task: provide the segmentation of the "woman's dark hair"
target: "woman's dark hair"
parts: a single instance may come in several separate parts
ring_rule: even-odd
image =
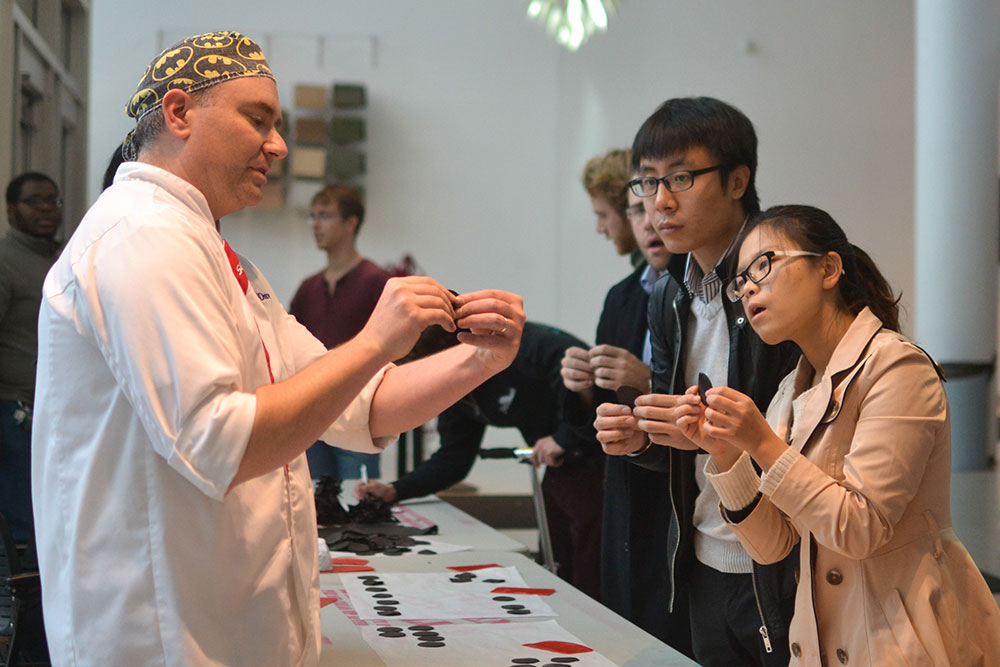
[[[803,250],[825,254],[832,251],[838,253],[842,260],[844,273],[838,285],[841,298],[849,311],[856,315],[867,306],[882,322],[885,328],[899,332],[899,296],[894,295],[891,287],[867,253],[849,242],[843,230],[829,214],[818,208],[802,205],[782,205],[769,208],[756,216],[748,228],[768,227],[783,235]]]

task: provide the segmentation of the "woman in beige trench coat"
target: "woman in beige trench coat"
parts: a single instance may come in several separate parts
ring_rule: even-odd
[[[800,572],[795,611],[789,634],[793,665],[1000,665],[1000,612],[978,569],[952,529],[949,503],[950,457],[949,406],[934,362],[898,332],[898,307],[886,282],[865,252],[849,244],[842,230],[827,213],[811,207],[789,206],[766,210],[740,246],[740,272],[726,288],[731,300],[742,300],[750,323],[764,341],[772,344],[792,339],[804,352],[797,369],[784,380],[764,418],[747,396],[723,386],[706,391],[707,408],[693,386],[676,420],[690,439],[713,455],[705,471],[719,492],[723,514],[755,561],[776,562],[801,542]]]

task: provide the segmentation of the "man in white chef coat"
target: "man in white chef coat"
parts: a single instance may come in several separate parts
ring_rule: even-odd
[[[48,639],[54,665],[311,665],[317,663],[320,645],[315,511],[304,450],[319,438],[359,451],[379,452],[398,433],[426,421],[507,365],[516,355],[524,319],[520,297],[493,289],[455,297],[429,277],[390,280],[366,327],[353,339],[330,352],[280,306],[264,276],[223,241],[216,221],[260,200],[270,165],[288,152],[277,130],[282,118],[274,78],[258,45],[237,32],[216,32],[189,38],[162,52],[147,69],[126,109],[138,126],[126,142],[129,160],[84,218],[45,282],[41,313],[33,456],[33,492]],[[406,354],[424,328],[432,324],[464,329],[462,345],[421,362],[395,367],[389,362]]]

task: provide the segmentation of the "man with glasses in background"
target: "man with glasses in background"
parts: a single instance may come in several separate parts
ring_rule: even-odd
[[[330,350],[354,337],[366,324],[390,276],[387,272],[360,254],[357,249],[357,236],[365,217],[365,208],[360,193],[354,188],[340,184],[326,186],[312,198],[309,217],[317,247],[327,254],[327,268],[303,280],[291,302],[289,312]],[[349,451],[318,442],[306,451],[312,479],[319,479],[326,474],[342,480],[360,478],[360,466],[365,464],[367,475],[380,477],[380,455]]]
[[[672,256],[666,268],[673,278],[658,281],[650,297],[649,323],[652,358],[651,393],[637,398],[634,409],[608,402],[599,406],[595,426],[606,453],[627,456],[634,464],[667,473],[672,514],[663,564],[672,583],[663,611],[681,615],[687,610],[695,659],[702,665],[788,665],[787,630],[795,602],[794,555],[769,567],[753,563],[719,510],[719,498],[705,476],[707,457],[679,433],[673,412],[686,388],[698,383],[699,373],[705,373],[715,385],[729,385],[753,397],[758,407],[765,410],[781,379],[794,366],[798,355],[792,346],[766,346],[750,327],[740,305],[727,299],[723,289],[736,273],[738,238],[748,218],[760,211],[755,185],[758,140],[750,120],[736,108],[710,97],[668,99],[642,124],[632,146],[632,165],[639,175],[629,183],[634,193],[645,199],[651,222]]]
[[[34,397],[37,350],[37,323],[44,277],[58,256],[61,244],[54,238],[62,223],[62,204],[56,184],[49,176],[37,172],[26,172],[14,178],[6,188],[7,218],[11,228],[0,242],[0,510],[9,525],[16,544],[34,544],[30,482],[31,478],[30,455],[32,409]]]

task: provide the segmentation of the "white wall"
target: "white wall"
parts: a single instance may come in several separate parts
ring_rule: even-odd
[[[458,291],[494,285],[524,294],[528,317],[560,326],[591,340],[606,289],[629,269],[597,233],[578,176],[587,157],[630,143],[636,129],[661,101],[677,95],[713,95],[737,105],[755,122],[760,142],[759,188],[763,204],[808,203],[828,209],[855,241],[871,253],[908,305],[912,304],[914,79],[913,7],[911,1],[735,0],[627,0],[606,34],[597,36],[575,53],[566,52],[524,17],[525,2],[303,0],[279,5],[261,0],[210,3],[181,0],[163,4],[94,0],[89,172],[94,194],[111,149],[132,126],[121,110],[163,36],[235,28],[278,50],[272,57],[285,104],[293,83],[312,83],[311,76],[338,65],[318,62],[313,38],[325,34],[343,58],[343,78],[363,78],[369,89],[368,219],[361,235],[361,250],[381,263],[411,251],[427,272]],[[257,261],[286,304],[300,279],[323,264],[303,220],[289,211],[284,215],[244,213],[223,221],[223,233],[238,250]],[[303,37],[300,59],[287,45],[296,35]],[[375,60],[367,59],[367,38],[375,38]]]
[[[362,39],[339,39],[345,55],[344,79],[369,74],[369,219],[360,237],[363,252],[387,262],[410,250],[428,272],[458,290],[495,285],[523,293],[529,315],[591,338],[606,287],[627,272],[627,265],[596,233],[578,175],[587,158],[614,146],[628,146],[638,126],[664,98],[708,93],[736,104],[755,122],[760,140],[760,189],[763,204],[801,202],[828,208],[858,244],[870,250],[907,303],[912,286],[913,20],[911,2],[726,0],[709,3],[639,0],[623,3],[607,34],[596,36],[576,54],[566,52],[523,16],[523,3],[450,0],[286,3],[281,9],[261,0],[209,3],[182,0],[162,5],[111,0],[94,0],[90,179],[93,194],[112,148],[132,126],[121,110],[145,65],[159,45],[160,36],[227,27],[280,42],[282,65],[276,67],[286,105],[292,84],[312,82],[317,67],[313,36],[356,36]],[[257,261],[286,301],[301,278],[323,263],[302,220],[289,211],[284,215],[246,214],[224,222],[223,232],[241,251]],[[289,37],[303,37],[300,63],[286,53]],[[366,61],[367,35],[375,38],[375,64]]]
[[[624,2],[609,34],[591,41],[576,54],[562,55],[558,72],[560,129],[557,147],[560,165],[580,165],[587,155],[630,136],[661,101],[674,96],[709,95],[731,102],[745,112],[755,124],[760,142],[758,188],[763,205],[804,202],[825,208],[846,228],[849,237],[872,254],[895,287],[904,291],[904,306],[912,303],[913,148],[914,114],[913,16],[911,2],[836,2],[781,0],[686,2]],[[577,284],[586,294],[599,288],[603,275],[586,276],[581,286],[573,253],[566,253],[560,275],[559,321],[570,321]],[[568,240],[586,216],[574,182],[564,176],[560,178],[560,237]],[[586,260],[597,263],[608,251],[588,245]]]

